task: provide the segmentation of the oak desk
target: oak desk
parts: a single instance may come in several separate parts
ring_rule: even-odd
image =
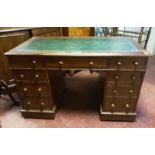
[[[100,120],[111,120],[134,121],[136,116],[136,108],[139,95],[148,60],[149,54],[131,39],[122,37],[108,38],[53,38],[35,37],[18,46],[5,54],[8,58],[10,66],[15,78],[21,101],[21,112],[24,117],[41,118],[53,118],[56,110],[56,106],[61,95],[62,90],[64,86],[63,77],[63,72],[73,69],[74,70],[84,70],[88,69],[92,72],[99,72],[100,100]]]

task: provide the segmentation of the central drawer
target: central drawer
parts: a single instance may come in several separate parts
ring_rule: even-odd
[[[49,68],[61,68],[59,69],[68,68],[80,68],[93,69],[97,69],[99,68],[104,69],[108,67],[108,60],[104,58],[100,58],[96,57],[98,58],[88,57],[57,57],[55,58],[51,57],[53,58],[48,57],[46,60],[46,67]]]

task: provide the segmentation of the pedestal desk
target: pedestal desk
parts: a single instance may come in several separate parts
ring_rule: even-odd
[[[100,120],[134,121],[136,117],[136,107],[147,65],[149,54],[134,41],[131,39],[123,37],[97,38],[93,37],[85,38],[53,38],[35,37],[4,54],[8,57],[10,68],[15,78],[21,102],[21,112],[23,117],[38,118],[54,118],[56,110],[56,106],[61,98],[61,94],[64,87],[64,82],[63,78],[65,71],[72,70],[76,71],[85,70],[90,70],[90,72],[97,72],[99,75],[99,91],[98,95],[100,104]]]

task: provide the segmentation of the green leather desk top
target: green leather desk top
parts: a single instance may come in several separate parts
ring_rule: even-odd
[[[30,40],[14,49],[14,53],[23,54],[40,54],[59,55],[77,55],[75,54],[84,55],[91,55],[98,54],[96,55],[113,54],[119,54],[136,53],[140,52],[140,50],[138,46],[132,41],[127,38],[123,37],[102,38],[97,38],[93,37],[87,38],[51,38],[41,37],[31,38]],[[8,53],[5,55],[9,55],[9,51]]]
[[[108,38],[104,39],[106,38],[70,38],[54,39],[44,38],[39,38],[34,40],[29,44],[18,49],[21,50],[28,50],[26,51],[33,50],[39,50],[37,51],[43,50],[47,50],[51,52],[56,51],[58,52],[63,51],[68,51],[72,52],[76,51],[89,52],[97,51],[98,52],[120,52],[136,52],[138,51],[136,47],[130,42],[125,38],[121,39],[123,38],[116,39],[112,38],[113,39]]]

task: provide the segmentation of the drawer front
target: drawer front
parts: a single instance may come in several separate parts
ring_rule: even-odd
[[[112,58],[110,62],[110,68],[113,69],[119,69],[117,70],[125,69],[140,70],[145,70],[146,66],[147,63],[146,58],[136,58],[132,57],[134,58]]]
[[[22,106],[21,104],[22,108],[22,109],[29,110],[39,110],[43,111],[44,110],[48,110],[52,109],[52,103],[49,102],[51,101],[47,98],[43,98],[29,97],[24,97],[26,98],[22,98]]]
[[[121,72],[114,71],[112,72],[106,72],[106,81],[109,83],[133,83],[137,84],[138,81],[138,83],[140,82],[142,78],[143,72],[129,72],[125,71]]]
[[[122,96],[126,97],[124,96],[129,97],[137,97],[139,92],[139,85],[121,85],[115,86],[117,85],[108,85],[105,90],[106,90],[105,93],[106,96],[113,97],[117,97]]]
[[[37,84],[33,83],[35,84],[31,84],[19,82],[17,84],[17,88],[19,93],[21,97],[31,97],[35,96],[40,97],[48,97],[49,95],[49,88],[47,84]]]
[[[9,58],[10,67],[13,68],[22,68],[20,69],[29,68],[33,68],[31,69],[40,68],[44,68],[46,63],[45,62],[43,58],[44,57],[40,57],[24,56],[25,57],[21,56],[13,56]]]
[[[17,82],[18,81],[26,81],[37,82],[48,81],[48,79],[47,75],[45,71],[33,70],[12,70],[15,78]]]
[[[107,97],[106,99],[105,97],[105,102],[103,104],[103,111],[108,112],[124,112],[126,113],[131,112],[135,112],[136,108],[136,106],[137,98],[122,98],[124,97],[120,98],[111,98]]]
[[[92,69],[96,69],[100,68],[103,69],[108,67],[108,60],[107,60],[104,58],[94,58],[86,57],[88,58],[80,57],[82,58],[66,57],[60,58],[56,57],[58,58],[47,58],[46,61],[46,65],[47,69],[48,67],[52,68],[51,67],[63,69],[64,68],[83,68]]]

